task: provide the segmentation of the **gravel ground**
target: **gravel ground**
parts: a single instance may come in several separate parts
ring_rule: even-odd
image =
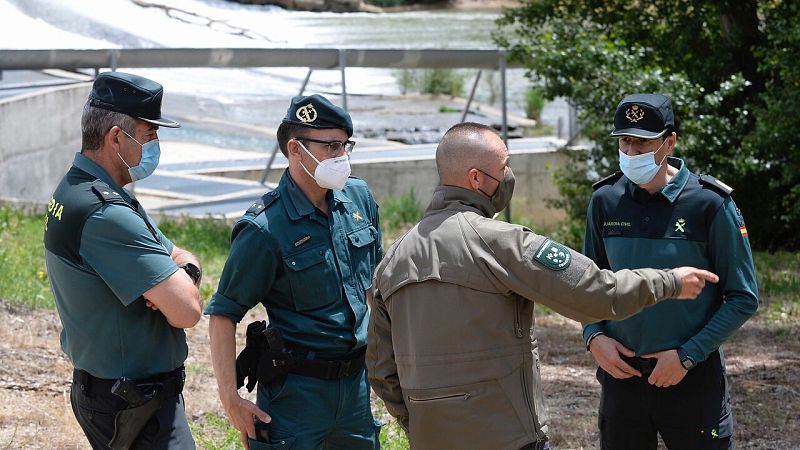
[[[89,448],[72,414],[68,396],[72,368],[59,349],[59,319],[54,311],[19,309],[0,303],[3,326],[0,333],[0,449]],[[746,324],[725,348],[736,420],[736,446],[740,449],[800,449],[800,392],[796,386],[800,375],[800,327],[796,324],[779,324],[759,316]],[[579,324],[558,315],[538,314],[536,327],[541,347],[543,381],[551,426],[551,437],[556,449],[597,449],[596,415],[599,388],[594,378],[595,367],[590,355],[582,350]],[[207,329],[208,321],[205,317],[194,329],[188,330],[190,353],[187,363],[188,381],[185,393],[188,417],[196,421],[207,413],[224,414],[218,400],[211,367]]]

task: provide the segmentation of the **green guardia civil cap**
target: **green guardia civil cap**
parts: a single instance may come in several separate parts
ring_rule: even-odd
[[[90,105],[94,107],[122,113],[159,126],[174,128],[181,127],[178,122],[161,116],[161,105],[163,93],[163,88],[161,84],[143,77],[123,72],[102,72],[94,82],[89,97]]]
[[[312,128],[329,129],[333,128],[345,130],[350,138],[353,133],[353,127],[350,115],[343,109],[333,104],[326,98],[318,94],[308,96],[296,96],[292,98],[291,103],[282,122],[289,123]]]

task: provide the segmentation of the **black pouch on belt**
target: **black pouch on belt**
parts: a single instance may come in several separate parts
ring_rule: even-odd
[[[144,427],[150,419],[161,407],[160,384],[154,382],[143,389],[132,380],[125,378],[120,378],[113,386],[111,392],[124,400],[129,404],[128,408],[117,412],[114,423],[115,427],[114,435],[109,443],[109,447],[114,450],[126,450],[130,448]]]

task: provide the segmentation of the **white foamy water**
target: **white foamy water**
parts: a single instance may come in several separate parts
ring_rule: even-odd
[[[273,6],[244,5],[222,0],[143,0],[137,3],[131,0],[0,0],[0,48],[16,49],[78,48],[191,47],[281,48],[313,47],[360,48],[492,48],[491,33],[496,14],[481,12],[413,12],[379,15],[363,13],[317,13],[286,11]],[[248,69],[136,69],[137,73],[156,79],[170,92],[209,96],[223,102],[238,102],[242,96],[284,96],[296,93],[306,74],[305,68]],[[348,91],[357,94],[395,94],[399,91],[390,70],[353,68],[347,70]],[[341,89],[339,70],[313,72],[308,91],[337,92]],[[164,7],[143,7],[142,4],[156,4]]]

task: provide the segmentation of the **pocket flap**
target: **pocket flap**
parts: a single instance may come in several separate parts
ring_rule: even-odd
[[[325,247],[317,247],[313,248],[307,249],[302,252],[295,253],[284,256],[284,261],[287,267],[295,271],[300,271],[325,261]]]
[[[348,237],[352,245],[356,247],[361,247],[365,246],[374,242],[377,235],[377,231],[374,226],[370,226],[354,231],[348,234]]]

